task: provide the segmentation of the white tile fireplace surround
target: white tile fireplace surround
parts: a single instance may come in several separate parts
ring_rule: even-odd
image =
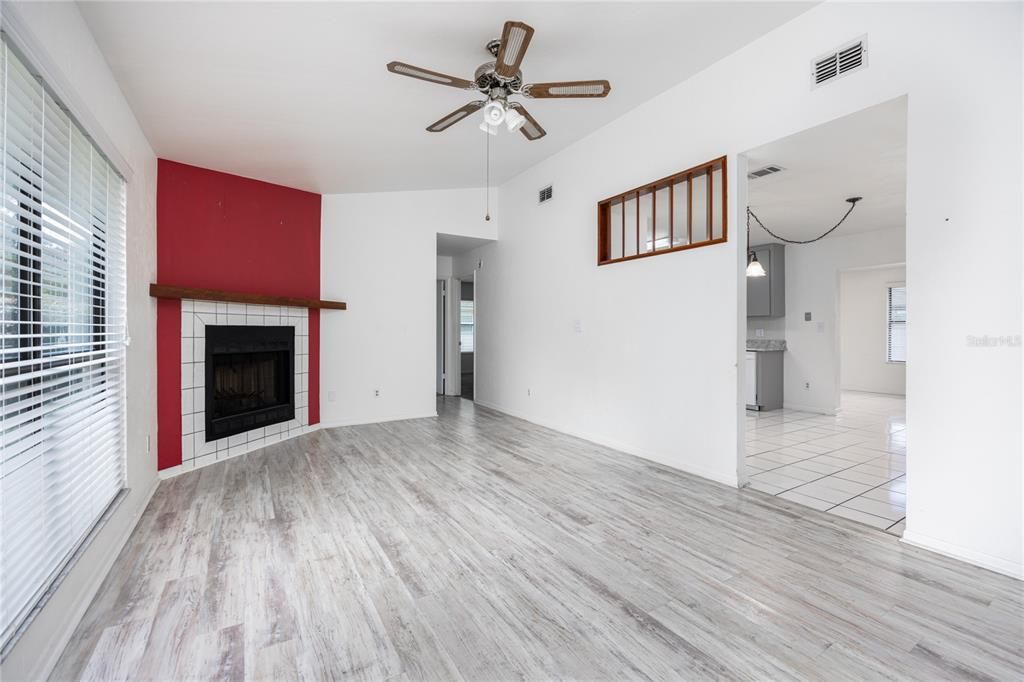
[[[182,461],[180,466],[172,467],[161,472],[163,476],[173,475],[258,449],[272,443],[309,432],[317,428],[308,424],[308,308],[216,302],[184,299],[181,303],[181,367]],[[206,442],[205,423],[205,325],[291,326],[295,328],[295,418],[289,421],[255,429],[210,442]]]

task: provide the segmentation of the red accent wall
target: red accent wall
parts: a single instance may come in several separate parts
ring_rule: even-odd
[[[157,212],[157,281],[164,284],[273,295],[320,297],[320,239],[321,195],[161,159],[158,163]],[[158,304],[158,469],[163,469],[181,464],[180,302],[161,299]],[[319,423],[319,310],[309,311],[309,423]]]

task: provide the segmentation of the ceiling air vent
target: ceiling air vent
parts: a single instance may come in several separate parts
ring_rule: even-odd
[[[865,35],[858,39],[820,56],[812,62],[811,75],[813,88],[860,69],[867,65],[867,39]]]
[[[755,179],[783,171],[785,169],[779,165],[771,164],[750,172],[748,174],[748,179]]]
[[[539,191],[539,201],[538,203],[542,204],[552,199],[553,195],[553,188],[550,184],[549,186],[545,187]]]

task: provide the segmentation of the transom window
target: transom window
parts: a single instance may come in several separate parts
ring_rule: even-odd
[[[726,196],[726,158],[722,157],[601,201],[598,205],[598,264],[603,265],[724,242],[727,238]]]

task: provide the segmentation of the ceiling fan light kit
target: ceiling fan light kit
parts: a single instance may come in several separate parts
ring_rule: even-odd
[[[526,23],[518,21],[506,21],[500,39],[491,40],[486,45],[486,49],[494,59],[480,65],[476,70],[472,81],[396,61],[389,63],[386,68],[393,73],[459,89],[477,91],[486,96],[487,100],[472,102],[443,117],[425,129],[429,132],[441,132],[483,107],[483,121],[479,127],[488,134],[495,135],[503,121],[511,133],[518,130],[529,140],[533,141],[545,136],[546,132],[521,103],[509,100],[513,95],[536,99],[555,98],[598,98],[607,96],[612,88],[607,80],[573,81],[523,84],[521,65],[534,34],[534,29]]]

